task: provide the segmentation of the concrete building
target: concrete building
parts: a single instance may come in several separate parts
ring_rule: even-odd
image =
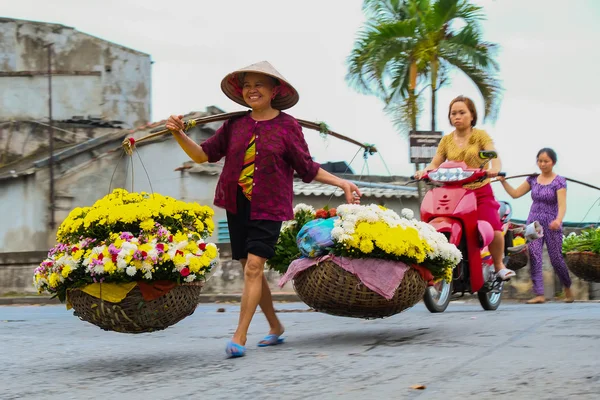
[[[0,165],[8,163],[20,157],[44,151],[48,148],[49,88],[48,70],[51,76],[52,118],[56,127],[54,131],[56,148],[64,147],[103,135],[118,128],[135,128],[151,121],[151,59],[149,55],[120,45],[103,40],[64,25],[6,18],[0,18]],[[49,52],[47,44],[52,44]]]

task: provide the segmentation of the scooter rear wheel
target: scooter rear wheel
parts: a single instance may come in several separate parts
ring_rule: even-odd
[[[489,311],[493,311],[497,310],[501,302],[503,285],[502,285],[498,291],[480,290],[482,291],[477,292],[478,297],[481,305],[484,310]]]
[[[427,287],[423,299],[426,306],[428,310],[432,313],[440,313],[445,311],[449,304],[452,291],[452,282],[448,283],[444,281],[442,281],[435,285]]]

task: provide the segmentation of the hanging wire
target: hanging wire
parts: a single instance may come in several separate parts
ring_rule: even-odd
[[[378,152],[378,154],[389,176],[391,177],[392,175],[388,166],[380,152]]]
[[[145,166],[140,155],[140,154],[136,147],[135,149],[135,153],[136,153],[143,168],[147,177],[150,188],[150,190],[153,196],[154,196],[154,193],[151,181],[149,175]]]
[[[127,160],[126,164],[125,173],[125,179],[124,183],[123,188],[126,188],[127,178],[128,177],[129,165],[130,161],[132,161],[132,157],[127,157],[126,160]]]
[[[131,192],[134,192],[134,164],[133,153],[130,157],[131,161],[131,166],[132,176],[131,181],[132,179],[131,186]]]
[[[600,201],[600,197],[594,201],[592,205],[588,210],[582,219],[581,222],[585,222],[585,220],[592,209],[596,204],[597,203]],[[598,221],[595,222],[600,223],[600,214],[599,217]]]
[[[108,194],[112,193],[111,192],[112,183],[117,170],[119,168],[121,160],[126,153],[125,152],[121,152],[121,155],[118,160],[116,164],[115,168],[111,177],[108,190]],[[127,176],[127,172],[126,170],[126,175],[124,176]]]
[[[350,166],[362,149],[363,148],[359,148],[351,160],[349,164],[348,163],[346,169],[343,174],[346,174],[350,167]],[[332,194],[331,195],[327,203],[328,207],[331,202],[332,199],[339,188],[337,186],[336,188]]]

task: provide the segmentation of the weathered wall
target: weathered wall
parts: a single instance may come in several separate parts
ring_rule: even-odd
[[[19,121],[0,124],[0,165],[11,163],[20,159],[34,153],[39,153],[47,149],[49,145],[49,127],[35,122]],[[54,144],[56,151],[63,147],[81,142],[116,130],[116,128],[102,127],[62,123],[55,122],[54,126],[59,129],[54,129]]]
[[[60,120],[78,116],[101,115],[103,119],[123,121],[130,127],[136,127],[151,121],[151,60],[149,55],[97,38],[62,25],[0,18],[0,120],[17,119],[23,120],[48,118],[48,102],[47,77],[39,74],[47,71],[47,52],[43,45],[49,42],[53,43],[52,60],[53,80],[53,119]]]
[[[0,252],[13,252],[42,250],[47,247],[47,209],[48,199],[45,190],[37,184],[36,175],[30,175],[21,178],[2,182],[2,190],[0,190],[0,203],[1,207],[0,216]]]

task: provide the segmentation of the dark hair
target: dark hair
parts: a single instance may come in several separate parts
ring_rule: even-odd
[[[239,74],[239,79],[242,84],[244,83],[245,77],[247,73],[253,73],[266,76],[273,84],[273,86],[278,86],[281,84],[279,80],[276,78],[266,74],[259,72],[247,71],[249,72],[243,72]]]
[[[473,127],[476,125],[478,116],[477,115],[477,111],[474,102],[469,98],[461,95],[452,100],[449,106],[448,119],[451,125],[452,125],[451,114],[451,110],[453,105],[458,102],[463,102],[467,107],[471,114],[473,118],[471,125]]]
[[[545,153],[552,161],[555,165],[557,161],[557,156],[556,152],[553,149],[549,148],[542,148],[537,154],[536,159],[540,157],[539,156]]]

